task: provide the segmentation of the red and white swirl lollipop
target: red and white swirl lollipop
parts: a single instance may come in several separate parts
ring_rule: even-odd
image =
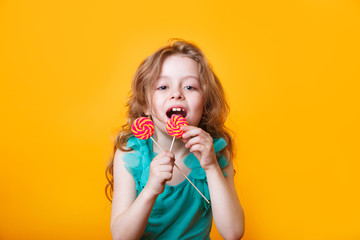
[[[151,138],[158,147],[162,150],[163,150],[158,144],[152,137],[152,136],[154,133],[154,128],[155,130],[154,123],[148,118],[144,117],[140,117],[136,119],[132,125],[132,131],[135,137],[143,140]]]
[[[152,121],[148,118],[144,117],[140,117],[136,119],[132,125],[132,131],[135,137],[139,138],[140,139],[147,139],[151,137],[153,135],[154,131],[154,125]]]
[[[172,145],[171,143],[170,151],[171,151],[175,138],[181,138],[184,132],[181,128],[183,126],[188,126],[186,119],[179,115],[172,115],[170,119],[168,120],[166,128],[169,135],[173,136]]]
[[[181,138],[182,134],[185,132],[181,130],[182,125],[183,126],[188,126],[186,119],[179,115],[172,115],[170,119],[168,120],[166,129],[167,129],[168,134],[177,138]]]

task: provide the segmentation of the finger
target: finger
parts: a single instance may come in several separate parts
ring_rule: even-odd
[[[173,152],[167,151],[163,151],[165,152],[165,156],[171,158],[171,159],[175,158],[175,156]]]
[[[189,139],[187,138],[188,139],[180,138],[180,139],[185,145],[187,143]]]
[[[195,127],[191,127],[191,129],[189,129],[186,131],[184,131],[184,135],[183,133],[182,138],[187,139],[195,136],[200,135],[207,132],[205,132],[205,131],[200,128]],[[186,127],[188,127],[187,125]]]
[[[174,155],[172,152],[165,150],[161,151],[157,156],[162,156],[160,157],[164,156],[173,157]]]
[[[201,139],[200,141],[201,138],[199,136],[195,136],[195,137],[189,139],[185,145],[186,148],[189,148],[195,144],[201,143]]]
[[[167,172],[172,173],[173,171],[173,166],[169,165],[162,165],[159,167],[159,171],[162,172]]]
[[[202,152],[204,150],[204,146],[200,144],[196,144],[194,145],[190,148],[190,152]]]
[[[157,161],[163,158],[172,158],[176,157],[174,155],[174,153],[167,151],[163,151],[159,153],[154,159],[156,161]]]
[[[173,165],[174,161],[174,158],[173,158],[166,156],[162,158],[157,161],[159,165]]]
[[[186,135],[189,135],[187,134],[188,132],[193,130],[198,129],[198,127],[190,126],[181,126],[181,130],[184,132],[182,136],[183,138],[188,138],[190,137]],[[185,137],[184,136],[185,133]]]
[[[173,174],[168,172],[164,173],[163,174],[163,179],[167,181],[170,181],[172,178]]]
[[[189,139],[185,145],[185,147],[189,148],[190,147],[195,144],[201,144],[209,147],[213,145],[213,139],[207,136],[201,135],[199,135]]]
[[[187,125],[183,125],[185,126],[181,126],[181,131],[182,129],[185,133],[186,132],[192,129],[196,128],[198,127]]]

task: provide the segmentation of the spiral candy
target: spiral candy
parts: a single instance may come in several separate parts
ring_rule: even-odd
[[[141,139],[147,139],[151,137],[153,135],[154,131],[154,125],[152,121],[148,118],[144,117],[138,117],[134,122],[132,126],[132,131],[135,137]]]
[[[186,119],[181,116],[177,115],[172,115],[170,119],[168,120],[166,129],[167,129],[168,134],[177,138],[180,138],[184,132],[181,129],[182,126],[188,126]]]

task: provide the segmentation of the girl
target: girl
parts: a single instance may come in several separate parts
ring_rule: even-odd
[[[193,44],[182,40],[172,40],[170,44],[158,50],[143,61],[138,68],[132,83],[132,92],[128,104],[128,120],[116,138],[113,157],[106,170],[108,182],[106,193],[110,200],[112,196],[111,225],[112,239],[209,239],[213,217],[219,233],[226,239],[240,239],[244,231],[244,215],[234,187],[234,172],[232,160],[233,152],[233,142],[228,131],[224,126],[228,108],[220,82],[210,66],[201,50]],[[141,141],[132,135],[131,126],[135,119],[141,116],[149,117],[154,122],[155,128],[153,137],[162,149],[169,149],[173,138],[166,131],[167,120],[174,114],[183,116],[190,126],[181,127],[184,133],[180,139],[176,139],[171,152],[162,150],[150,139]],[[203,198],[178,169],[174,167],[174,162],[202,193]]]

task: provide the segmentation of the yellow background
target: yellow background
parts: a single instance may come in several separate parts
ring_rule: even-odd
[[[109,223],[111,206],[104,195],[106,162],[110,156],[114,134],[124,122],[126,100],[132,76],[141,60],[166,43],[169,38],[178,37],[195,42],[203,49],[224,85],[230,104],[231,111],[228,124],[236,133],[236,184],[246,217],[245,240],[320,239],[360,239],[359,115],[360,63],[360,2],[355,0],[245,1],[82,1],[17,1],[1,0],[0,5],[0,96],[1,100],[0,239],[111,239]],[[214,228],[212,239],[221,239]]]

